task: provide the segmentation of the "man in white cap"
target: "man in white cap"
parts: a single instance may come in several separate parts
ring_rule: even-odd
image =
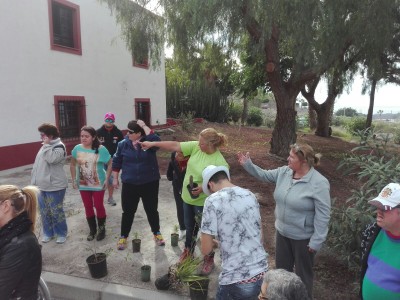
[[[264,273],[268,270],[267,254],[262,243],[262,227],[258,201],[252,192],[234,185],[230,181],[230,177],[228,167],[210,165],[204,169],[202,189],[205,194],[210,195],[205,201],[202,218],[201,231],[201,251],[203,255],[209,255],[219,246],[222,263],[222,271],[219,277],[219,285],[216,299],[256,299],[262,285]]]
[[[361,287],[360,292],[362,299],[366,300],[371,299],[400,299],[400,185],[397,183],[391,183],[384,187],[378,196],[368,202],[377,208],[376,222],[367,226],[366,230],[363,232],[361,248],[362,252],[361,257],[362,262],[361,269]]]
[[[104,123],[97,131],[97,135],[102,145],[106,147],[112,158],[115,153],[117,148],[118,142],[122,141],[124,137],[122,132],[117,127],[115,124],[115,115],[111,112],[107,112],[104,117]],[[117,204],[113,198],[113,192],[114,190],[112,182],[113,180],[113,175],[111,175],[108,186],[108,202],[111,206],[115,206]],[[107,169],[107,165],[105,165],[105,169]]]

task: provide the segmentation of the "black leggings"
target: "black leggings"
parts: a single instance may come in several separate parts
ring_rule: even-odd
[[[153,233],[154,234],[160,231],[160,226],[158,208],[158,200],[159,184],[159,180],[140,185],[136,185],[127,183],[122,183],[121,201],[123,213],[122,212],[121,229],[121,236],[128,237],[131,229],[140,198],[142,198],[143,207],[146,213],[149,224]]]

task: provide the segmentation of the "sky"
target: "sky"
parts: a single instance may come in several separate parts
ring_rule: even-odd
[[[375,96],[374,107],[374,113],[376,114],[378,110],[382,110],[385,113],[400,113],[400,86],[393,84],[385,84],[377,87]],[[369,105],[369,94],[361,95],[362,83],[362,78],[360,77],[356,78],[349,93],[345,92],[336,99],[334,110],[337,110],[344,107],[351,107],[360,113],[367,114]],[[317,101],[322,102],[326,97],[326,84],[325,87],[318,87],[316,94]]]

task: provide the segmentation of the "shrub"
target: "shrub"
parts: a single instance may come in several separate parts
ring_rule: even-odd
[[[347,121],[345,125],[345,129],[350,133],[353,134],[358,131],[364,130],[365,128],[366,122],[366,118],[364,117],[352,117]]]
[[[261,109],[255,107],[251,107],[249,110],[249,111],[247,119],[247,124],[251,126],[253,125],[258,127],[262,125],[263,123],[263,114]]]
[[[352,196],[346,201],[346,205],[338,208],[333,208],[331,217],[330,228],[327,241],[329,246],[335,250],[339,257],[346,261],[349,267],[354,270],[358,270],[360,265],[360,258],[359,254],[360,250],[361,234],[367,224],[374,220],[373,214],[375,213],[367,201],[377,196],[383,187],[391,182],[399,182],[400,178],[400,159],[392,155],[385,150],[388,142],[388,138],[379,141],[372,139],[373,134],[371,131],[363,145],[353,149],[353,153],[344,158],[339,165],[338,169],[343,170],[343,177],[352,174],[356,174],[359,180],[362,185],[360,189],[352,191]]]
[[[332,121],[332,126],[338,126],[345,127],[345,126],[347,123],[349,118],[348,117],[340,116],[333,116]]]
[[[232,120],[235,123],[239,122],[240,119],[242,114],[243,109],[243,105],[242,105],[238,103],[232,103],[229,108],[228,113],[228,118]]]

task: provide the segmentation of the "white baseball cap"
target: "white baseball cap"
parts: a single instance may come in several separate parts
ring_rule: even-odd
[[[370,204],[380,209],[385,211],[390,210],[400,205],[400,185],[397,183],[389,183],[389,184],[385,186],[377,197],[369,201],[369,205]]]
[[[203,191],[206,195],[210,195],[212,193],[211,192],[208,187],[208,183],[209,183],[211,177],[215,174],[220,171],[224,171],[227,175],[230,180],[230,176],[228,168],[225,166],[221,166],[209,165],[203,170],[202,174],[203,180],[202,187]]]

